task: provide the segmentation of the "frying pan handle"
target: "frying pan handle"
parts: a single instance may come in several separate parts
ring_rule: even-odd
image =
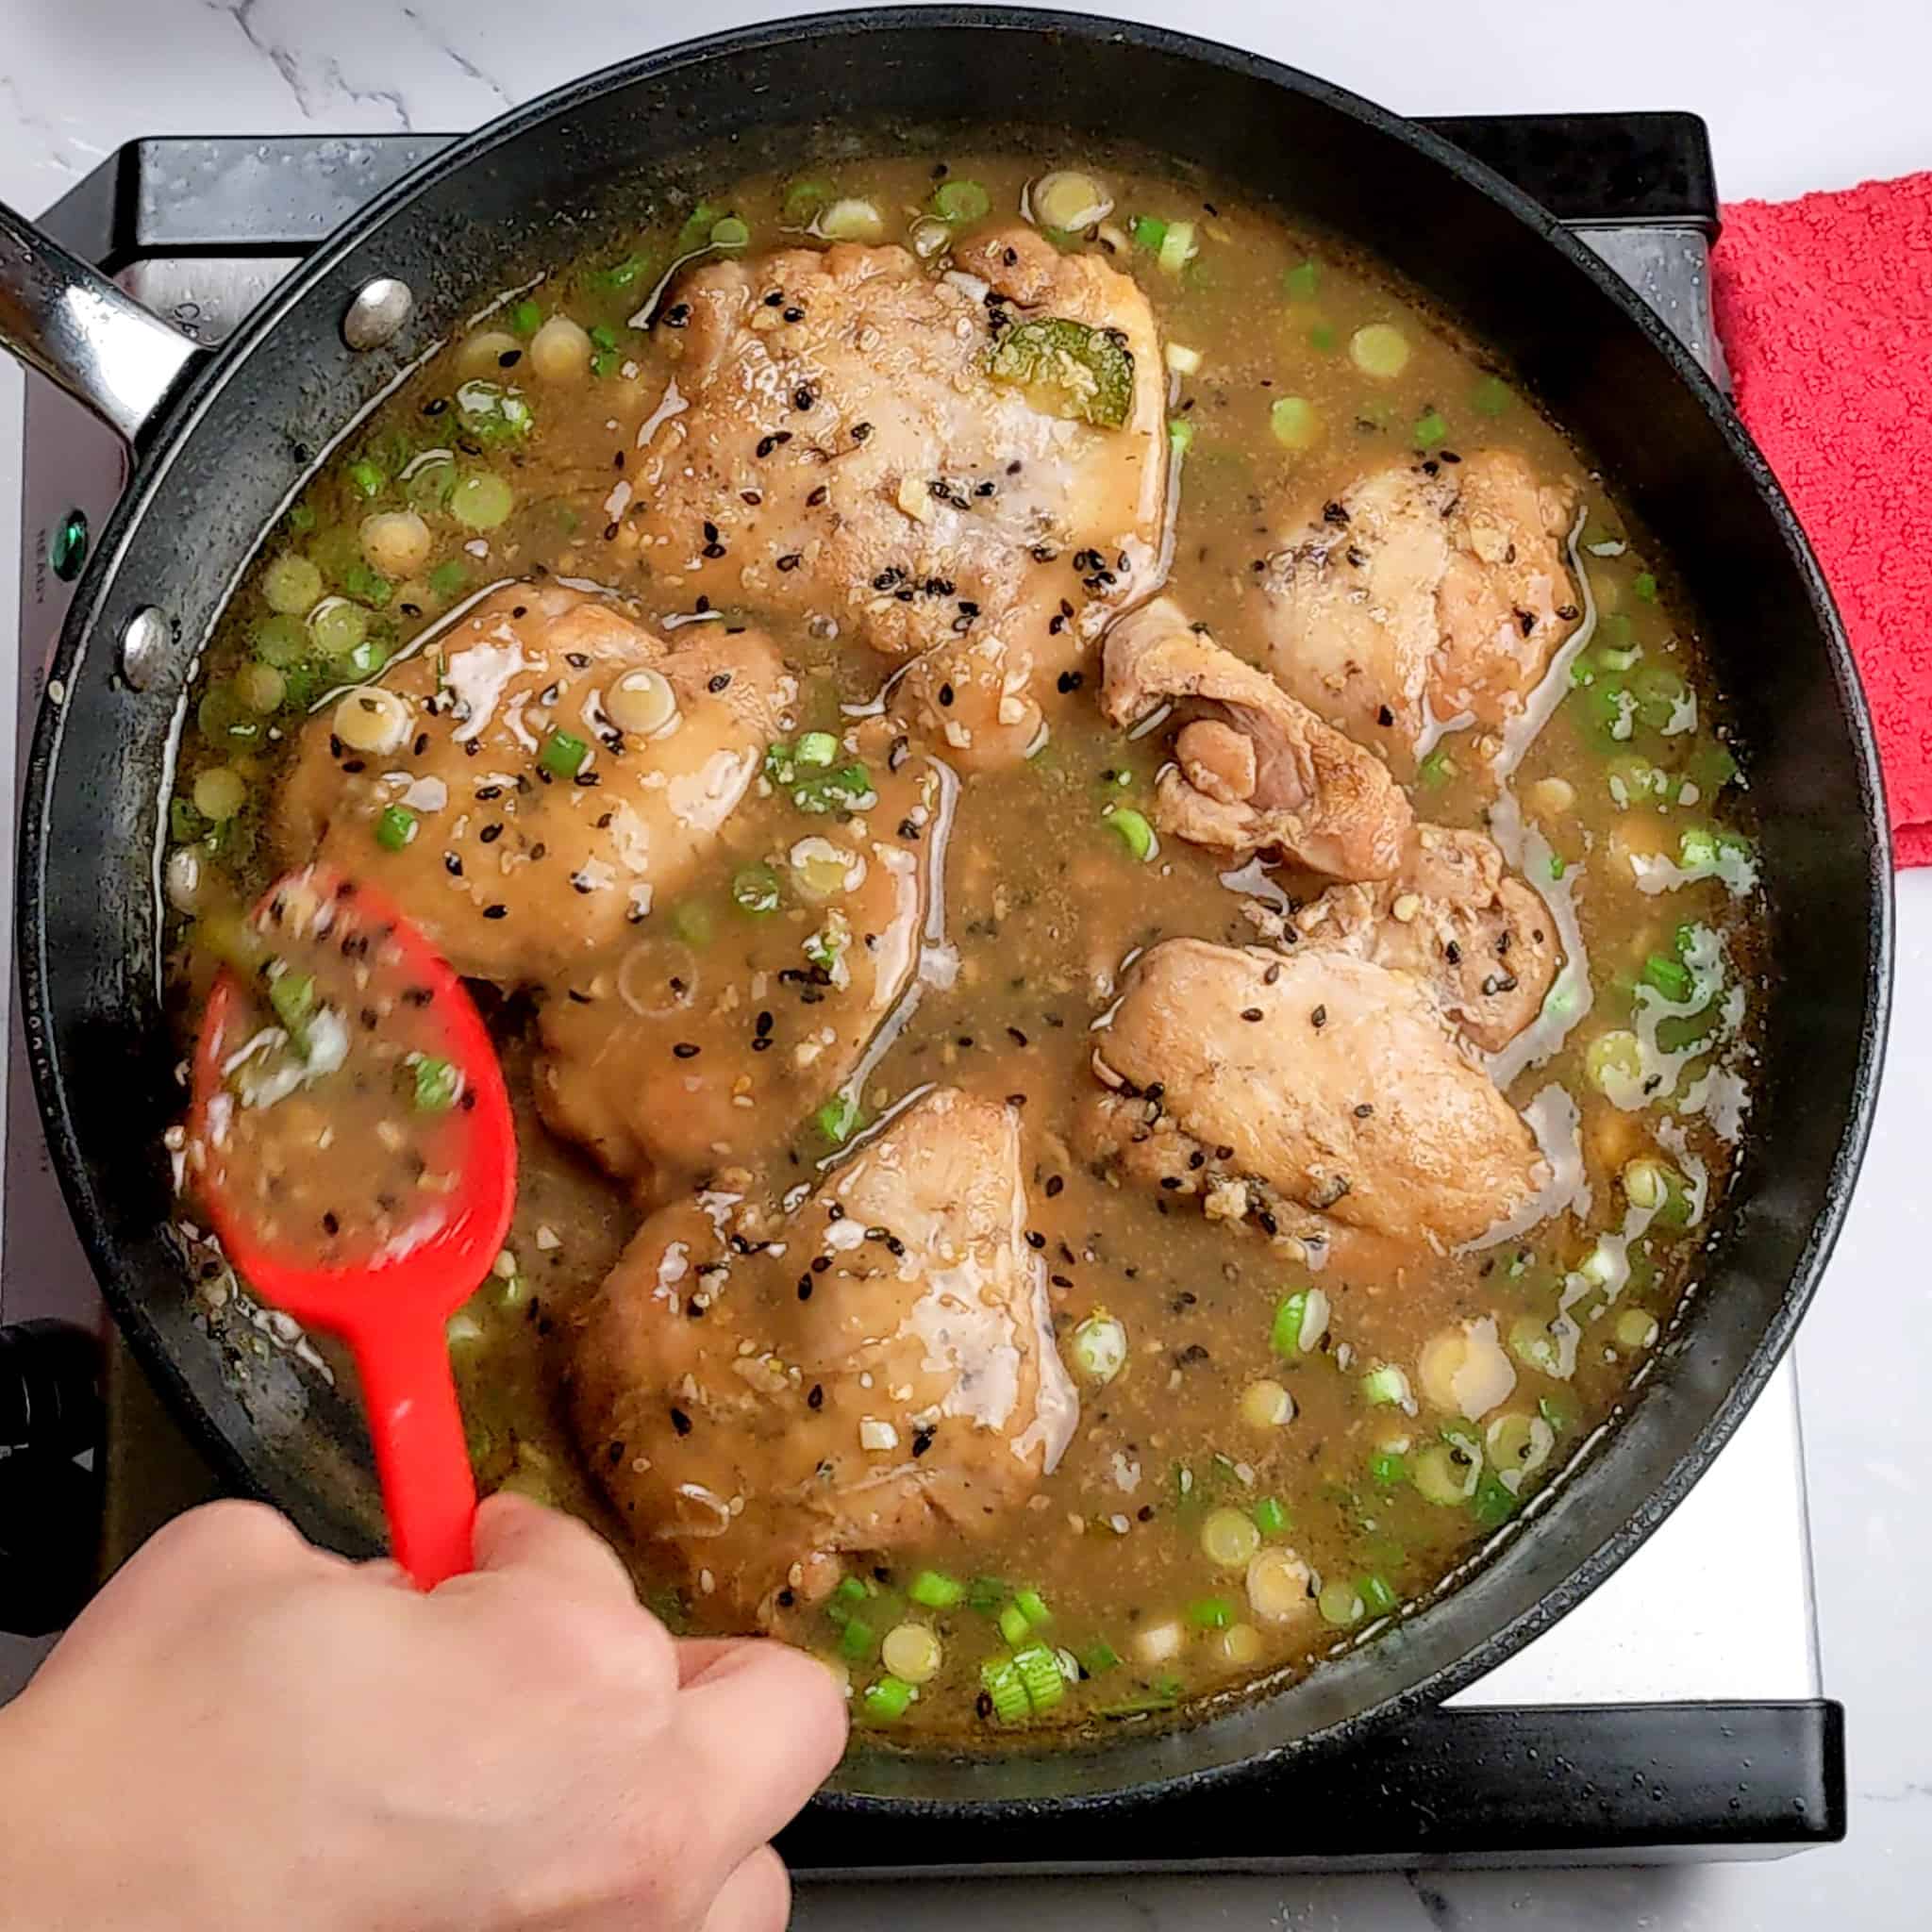
[[[167,325],[92,267],[77,258],[6,205],[0,202],[0,345],[83,402],[128,441],[137,445],[165,402],[204,351],[192,341]]]

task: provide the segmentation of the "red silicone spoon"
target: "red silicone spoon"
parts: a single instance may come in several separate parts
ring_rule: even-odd
[[[456,1176],[450,1191],[411,1196],[404,1224],[351,1259],[325,1266],[288,1238],[264,1235],[253,1207],[224,1191],[224,1163],[206,1159],[196,1179],[200,1199],[236,1268],[255,1291],[305,1324],[337,1335],[349,1349],[360,1377],[394,1556],[423,1591],[471,1567],[476,1494],[446,1344],[445,1323],[483,1279],[503,1246],[514,1202],[517,1143],[503,1074],[479,1012],[448,963],[381,895],[319,866],[277,880],[248,918],[269,951],[295,923],[308,944],[321,938],[358,958],[378,1008],[387,990],[408,999],[412,1031],[427,1035],[460,1079],[460,1099],[437,1124],[434,1169]],[[226,966],[208,999],[195,1058],[191,1137],[202,1151],[217,1148],[235,1113],[227,1074],[273,1016]]]

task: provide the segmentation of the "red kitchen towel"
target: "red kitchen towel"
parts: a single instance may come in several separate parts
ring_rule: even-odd
[[[1734,377],[1739,410],[1786,490],[1830,580],[1858,663],[1875,724],[1900,866],[1932,864],[1932,172],[1776,204],[1746,201],[1727,206],[1714,261],[1717,325]]]

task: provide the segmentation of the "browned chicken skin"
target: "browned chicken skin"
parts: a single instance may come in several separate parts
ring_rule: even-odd
[[[1043,1264],[1027,1245],[1018,1117],[1010,1108],[944,1089],[927,1094],[846,1162],[788,1220],[743,1215],[733,1199],[710,1194],[666,1209],[644,1224],[592,1305],[575,1348],[575,1415],[584,1453],[633,1535],[675,1544],[703,1595],[765,1619],[790,1600],[811,1600],[837,1580],[839,1553],[912,1546],[943,1524],[970,1533],[990,1530],[1029,1497],[1071,1440],[1078,1405],[1053,1341]]]
[[[1560,545],[1572,515],[1569,491],[1541,484],[1519,455],[1484,449],[1460,460],[1393,464],[1359,477],[1274,555],[1257,583],[1264,599],[1269,668],[1284,689],[1362,743],[1407,757],[1422,750],[1429,724],[1465,719],[1494,727],[1516,714],[1581,613]]]
[[[1103,1084],[1082,1122],[1086,1152],[1108,1169],[1170,1195],[1201,1196],[1210,1218],[1254,1217],[1271,1233],[1300,1240],[1310,1253],[1391,1267],[1471,1241],[1521,1208],[1542,1182],[1542,1164],[1529,1130],[1463,1049],[1422,984],[1408,975],[1344,954],[1238,949],[1183,938],[1154,946],[1124,974],[1122,998],[1095,1046],[1094,1068]]]
[[[1156,588],[1166,491],[1165,378],[1151,308],[1134,282],[1092,256],[1062,256],[1035,232],[1013,228],[962,245],[953,274],[936,279],[901,247],[843,244],[703,265],[669,290],[657,325],[686,351],[638,467],[641,566],[656,583],[720,604],[811,618],[891,657],[918,658],[899,699],[908,717],[957,762],[996,765],[1023,756],[1038,739],[1059,677],[1111,614]],[[1112,331],[1133,362],[1124,420],[1110,427],[1049,412],[1024,387],[993,379],[990,364],[1004,330],[1041,317]]]
[[[463,974],[512,983],[565,970],[608,947],[693,874],[752,781],[796,684],[762,633],[693,625],[667,643],[610,601],[559,586],[512,585],[492,594],[379,680],[396,701],[394,741],[385,750],[356,750],[337,735],[333,707],[308,721],[275,805],[275,836],[287,863],[319,858],[384,889]],[[677,697],[675,717],[650,734],[619,730],[601,708],[619,677],[642,668],[659,673]],[[555,730],[586,747],[574,779],[545,766],[542,747]],[[408,813],[414,836],[398,851],[378,842],[377,824],[391,807]]]
[[[1423,983],[1467,1041],[1487,1052],[1499,1051],[1537,1017],[1562,959],[1556,927],[1548,909],[1525,883],[1505,872],[1501,852],[1484,833],[1420,824],[1400,873],[1391,880],[1334,886],[1297,914],[1286,937],[1299,936],[1299,950],[1342,953],[1410,974]]]
[[[1124,728],[1165,703],[1176,705],[1184,721],[1175,743],[1176,764],[1164,769],[1157,782],[1157,823],[1175,837],[1234,852],[1273,849],[1330,875],[1352,879],[1386,878],[1397,870],[1413,819],[1407,801],[1380,761],[1190,623],[1176,604],[1163,597],[1118,622],[1107,636],[1102,705],[1108,721]]]
[[[623,952],[546,989],[538,1015],[543,1052],[533,1070],[533,1089],[551,1128],[587,1147],[609,1173],[660,1193],[667,1176],[710,1174],[769,1155],[816,1105],[839,1090],[914,978],[939,842],[933,831],[941,774],[917,754],[889,769],[889,721],[875,719],[851,737],[851,752],[868,760],[878,802],[849,822],[793,816],[770,857],[776,872],[803,859],[845,875],[819,903],[736,925],[704,956],[658,927],[645,930]],[[717,1036],[724,1050],[679,1055],[678,1045]]]

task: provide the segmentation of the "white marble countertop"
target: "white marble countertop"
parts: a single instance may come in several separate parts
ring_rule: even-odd
[[[975,1926],[992,1912],[1067,1932],[1201,1932],[1222,1927],[1369,1932],[1500,1924],[1709,1932],[1810,1926],[1828,1915],[1870,1932],[1924,1924],[1932,1873],[1932,1677],[1923,1666],[1927,1557],[1924,1468],[1932,1460],[1932,1275],[1924,1150],[1932,1143],[1932,1008],[1911,996],[1932,974],[1932,872],[1901,881],[1898,1012],[1875,1138],[1847,1229],[1799,1347],[1825,1687],[1848,1707],[1852,1806],[1850,1841],[1777,1865],[1620,1872],[1431,1874],[1285,1881],[1255,1878],[1099,1880],[958,1884],[820,1889],[805,1894],[797,1923],[858,1932]],[[1500,0],[1380,0],[1373,7],[1228,0],[1211,9],[1173,0],[1113,0],[1108,10],[1210,34],[1303,66],[1407,112],[1692,108],[1710,123],[1724,193],[1777,196],[1932,165],[1922,90],[1932,49],[1932,8],[1908,0],[1632,0],[1588,9]],[[0,198],[37,213],[121,142],[144,134],[466,127],[583,71],[694,32],[803,8],[724,0],[697,15],[661,0],[0,0]],[[17,522],[18,378],[0,368],[0,526]],[[1736,1577],[1737,1615],[1751,1616],[1751,1575]]]

